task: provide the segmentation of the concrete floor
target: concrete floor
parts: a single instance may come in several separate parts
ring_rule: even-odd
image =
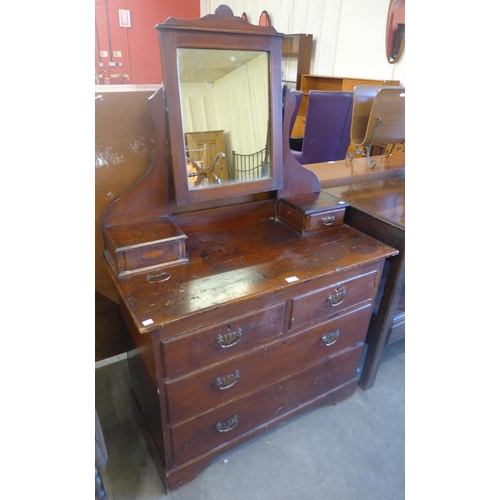
[[[109,500],[270,500],[403,500],[405,496],[405,369],[404,340],[387,347],[373,388],[366,392],[358,387],[352,397],[337,405],[326,405],[309,411],[219,457],[192,482],[167,496],[133,416],[129,394],[126,360],[120,359],[110,364],[95,364],[96,407],[101,421],[109,455],[107,466],[101,473]]]

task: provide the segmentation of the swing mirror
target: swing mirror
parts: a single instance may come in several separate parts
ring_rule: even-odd
[[[185,20],[170,18],[163,24],[158,26],[162,56],[165,94],[176,198],[176,202],[180,205],[275,190],[282,186],[281,143],[281,94],[280,63],[281,36],[271,27],[254,26],[234,15],[228,6],[219,6],[215,13],[196,20]]]

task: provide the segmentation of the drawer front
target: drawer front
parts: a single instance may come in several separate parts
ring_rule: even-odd
[[[360,302],[374,298],[377,270],[345,281],[339,282],[333,285],[293,299],[293,307],[292,328],[296,328],[304,325],[308,323],[318,321],[348,307],[355,305]]]
[[[307,217],[306,230],[311,231],[319,230],[323,229],[327,229],[341,225],[343,223],[345,211],[345,208],[334,210],[313,214]]]
[[[174,339],[162,341],[161,345],[164,375],[170,378],[174,378],[241,352],[256,344],[281,334],[283,330],[285,303],[279,303],[263,310],[256,311],[240,317],[186,334]]]
[[[248,353],[199,371],[189,376],[166,382],[166,389],[168,400],[168,414],[171,422],[182,420],[204,412],[255,390],[267,384],[301,369],[321,359],[335,354],[347,348],[364,341],[371,313],[371,303],[367,302],[364,307],[337,316],[329,321],[292,335],[267,344]],[[350,376],[355,377],[355,370]]]
[[[240,435],[273,419],[281,416],[287,412],[353,379],[362,351],[362,345],[355,348],[346,350],[338,355],[324,359],[320,362],[290,376],[275,382],[247,396],[171,428],[170,432],[175,463],[180,464],[223,444]]]
[[[125,251],[117,252],[123,259],[123,271],[136,271],[165,264],[176,262],[180,259],[186,259],[185,243],[184,239],[179,239],[171,241],[162,242],[136,248],[132,248]]]

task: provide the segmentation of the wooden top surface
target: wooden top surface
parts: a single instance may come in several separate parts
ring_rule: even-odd
[[[349,205],[371,215],[375,218],[382,220],[397,226],[404,230],[405,224],[405,179],[403,178],[386,179],[324,189],[328,193],[349,203]]]
[[[304,167],[314,172],[317,176],[320,182],[322,189],[339,186],[378,180],[404,177],[405,173],[405,157],[393,156],[386,158],[382,156],[374,156],[370,158],[376,161],[376,165],[373,169],[369,168],[366,158],[356,158],[351,161],[343,160],[304,165]]]
[[[294,286],[294,294],[311,287],[310,280],[319,279],[326,287],[340,271],[356,271],[357,266],[374,262],[397,253],[397,251],[346,225],[306,236],[302,236],[273,218],[245,224],[232,224],[229,232],[226,227],[208,231],[200,230],[189,232],[181,226],[187,235],[186,246],[189,263],[164,269],[172,275],[166,282],[153,284],[146,282],[146,273],[128,277],[116,282],[120,294],[140,332],[145,333],[159,327],[182,323],[192,329],[197,327],[202,319],[205,323],[219,320],[221,307],[231,307],[226,312],[232,316],[246,312],[250,308],[266,307],[272,301],[282,300],[289,287]],[[287,279],[292,277],[298,278],[290,283]]]

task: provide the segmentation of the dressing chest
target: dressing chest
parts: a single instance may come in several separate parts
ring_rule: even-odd
[[[104,257],[119,294],[122,313],[135,348],[128,355],[135,407],[158,471],[168,492],[194,479],[217,456],[297,414],[319,404],[340,401],[352,395],[356,387],[358,366],[384,261],[398,251],[342,223],[346,204],[321,190],[316,175],[297,164],[281,136],[289,128],[294,98],[288,90],[281,91],[281,37],[272,27],[253,26],[233,14],[227,6],[219,6],[214,14],[195,20],[169,19],[158,27],[164,72],[164,89],[152,96],[148,106],[156,129],[156,156],[146,176],[109,206],[103,217]],[[191,75],[188,61],[192,55],[199,69],[200,52],[210,67],[223,69],[217,58],[220,54],[238,63],[223,83],[204,74],[202,84],[213,89],[212,103],[218,122],[205,124],[206,130],[223,130],[227,151],[239,151],[244,155],[259,154],[259,170],[224,180],[213,176],[193,187],[187,175],[182,99],[184,81],[190,79],[190,95],[198,81]],[[248,135],[246,120],[252,118],[254,138]],[[249,93],[250,102],[239,102],[235,97]],[[240,80],[241,69],[250,76],[246,83]],[[226,96],[226,106],[221,109],[221,95]]]

